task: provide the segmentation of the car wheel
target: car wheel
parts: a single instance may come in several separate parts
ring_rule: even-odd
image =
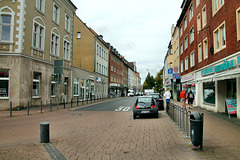
[[[136,119],[137,116],[134,112],[133,115],[133,119]]]

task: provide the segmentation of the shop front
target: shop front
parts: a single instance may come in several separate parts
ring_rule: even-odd
[[[194,102],[193,105],[196,105],[197,98],[196,100],[197,95],[196,86],[195,77],[195,73],[192,73],[185,75],[181,77],[182,89],[182,90],[184,89],[188,95],[188,91],[189,93],[190,91],[191,90],[195,96]]]
[[[199,93],[203,95],[202,97],[198,97],[199,101],[198,105],[205,109],[210,110],[217,112],[229,114],[234,114],[239,117],[240,111],[238,106],[239,102],[240,92],[240,85],[239,81],[240,75],[240,67],[239,69],[240,61],[240,56],[236,56],[232,56],[218,61],[212,65],[206,67],[197,73],[197,86],[199,89]]]

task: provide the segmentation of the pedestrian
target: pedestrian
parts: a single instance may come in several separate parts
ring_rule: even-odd
[[[194,94],[191,89],[190,92],[189,92],[187,97],[188,101],[188,105],[190,105],[189,108],[190,109],[192,109],[192,107],[194,99]]]
[[[165,91],[164,96],[166,99],[166,112],[168,112],[169,108],[169,106],[168,106],[170,102],[171,94],[166,88],[166,93]]]
[[[184,88],[180,94],[180,98],[182,103],[182,108],[185,109],[186,109],[186,92]]]

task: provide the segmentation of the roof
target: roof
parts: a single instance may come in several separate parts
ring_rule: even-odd
[[[96,37],[109,49],[109,47],[106,42],[102,39],[98,38],[101,37],[102,37],[102,35],[98,35],[92,28],[89,28]]]
[[[183,0],[183,2],[181,6],[182,10],[181,14],[177,22],[177,27],[179,27],[185,15],[190,4],[192,0]]]

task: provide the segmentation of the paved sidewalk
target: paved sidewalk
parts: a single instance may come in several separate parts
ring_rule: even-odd
[[[58,159],[83,160],[87,159],[106,160],[126,160],[146,160],[150,159],[154,160],[163,159],[184,159],[189,160],[208,159],[212,160],[227,159],[239,159],[240,155],[240,149],[239,145],[240,139],[240,126],[215,116],[210,113],[202,111],[198,109],[193,109],[204,113],[204,121],[203,150],[192,151],[193,145],[189,144],[190,140],[183,138],[187,135],[182,135],[176,126],[164,111],[159,112],[159,118],[142,118],[135,120],[132,119],[132,112],[88,111],[70,111],[66,109],[59,109],[52,112],[45,112],[42,114],[35,112],[29,115],[16,115],[10,119],[8,112],[1,112],[0,122],[0,159],[9,159],[13,160],[18,159]],[[43,144],[39,143],[40,139],[39,126],[41,121],[48,121],[50,124],[50,144]]]

